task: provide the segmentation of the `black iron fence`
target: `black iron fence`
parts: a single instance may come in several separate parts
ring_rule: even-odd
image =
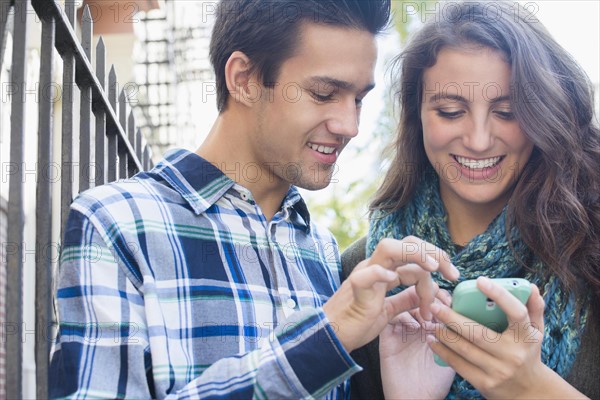
[[[76,29],[76,2],[72,0],[61,2],[54,0],[0,0],[0,66],[4,60],[9,35],[12,43],[9,80],[1,83],[9,88],[10,100],[2,105],[10,109],[10,152],[8,160],[2,159],[4,179],[8,180],[9,195],[6,207],[6,222],[0,227],[0,231],[7,228],[6,235],[0,234],[2,250],[0,273],[0,297],[0,328],[0,398],[23,399],[23,343],[31,338],[31,328],[26,330],[23,321],[23,301],[35,302],[35,342],[36,394],[38,398],[47,398],[49,353],[55,328],[55,321],[52,304],[52,283],[57,260],[48,249],[58,248],[69,206],[75,195],[88,188],[130,176],[151,166],[150,150],[140,132],[136,129],[125,90],[119,93],[114,66],[107,75],[105,48],[100,38],[92,58],[92,40],[93,24],[89,9],[85,8],[80,29]],[[24,87],[27,65],[26,46],[31,24],[41,24],[40,65],[37,102],[37,149],[26,148],[24,140],[30,119]],[[35,246],[35,294],[23,290],[24,250]],[[37,152],[35,193],[25,193],[25,174],[32,173],[25,168],[25,153]],[[28,242],[24,232],[25,218],[29,221],[35,220],[35,245]],[[28,215],[23,202],[29,196],[35,196],[35,215]],[[62,81],[54,82],[56,61],[62,60]],[[57,91],[61,93],[62,110],[55,110]],[[61,128],[55,132],[55,116],[60,116]],[[59,170],[60,179],[53,179],[49,171]],[[60,141],[60,152],[53,151],[55,141]],[[56,185],[60,186],[60,199],[54,196]],[[53,209],[60,213],[60,218],[53,218]],[[56,52],[61,58],[55,60]]]

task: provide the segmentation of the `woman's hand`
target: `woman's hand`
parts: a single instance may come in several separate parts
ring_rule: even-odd
[[[435,340],[429,339],[432,349],[451,366],[454,370],[468,381],[487,398],[581,398],[585,397],[544,364],[541,359],[541,350],[544,326],[544,302],[537,287],[533,284],[530,298],[525,306],[505,289],[484,277],[479,277],[477,283],[478,288],[498,305],[507,315],[509,326],[504,332],[498,333],[455,312],[445,305],[436,304],[432,305],[432,311],[435,317],[446,326],[438,325],[435,330]]]
[[[434,355],[426,340],[427,331],[424,327],[425,323],[417,310],[400,314],[390,322],[380,335],[379,344],[382,383],[386,399],[442,399],[448,394],[456,372],[451,368],[438,366],[434,360]],[[450,305],[450,295],[443,290],[438,293],[437,298],[447,305]],[[415,290],[413,286],[405,291]]]

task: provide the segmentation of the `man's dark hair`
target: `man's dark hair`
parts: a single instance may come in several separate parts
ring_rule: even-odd
[[[366,30],[375,35],[385,29],[389,24],[391,0],[223,0],[218,4],[217,14],[210,45],[210,59],[216,75],[217,97],[218,112],[224,112],[229,94],[225,80],[225,66],[231,54],[235,51],[241,51],[250,58],[252,71],[256,73],[263,85],[273,88],[282,63],[292,56],[298,43],[301,23],[307,22]]]

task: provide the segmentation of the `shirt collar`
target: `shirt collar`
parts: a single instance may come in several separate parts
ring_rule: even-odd
[[[221,171],[212,164],[196,154],[184,149],[175,149],[167,152],[164,158],[154,168],[152,172],[156,173],[162,178],[187,201],[197,215],[204,212],[227,192],[235,183]]]
[[[203,213],[235,185],[234,181],[228,177],[218,168],[195,153],[182,149],[175,149],[167,152],[162,160],[154,167],[152,172],[160,176],[187,201],[197,215]],[[282,203],[281,209],[291,208],[295,210],[303,221],[307,229],[310,229],[310,215],[307,207],[302,197],[296,187],[291,186]]]
[[[282,204],[282,209],[291,208],[300,216],[303,221],[306,232],[309,232],[311,224],[310,218],[310,214],[307,206],[304,200],[298,190],[295,186],[291,186]]]

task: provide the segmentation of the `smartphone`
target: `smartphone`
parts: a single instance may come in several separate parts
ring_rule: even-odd
[[[484,295],[477,287],[476,280],[467,280],[458,284],[454,290],[452,298],[452,309],[458,313],[491,329],[497,332],[503,332],[508,326],[508,322],[506,314],[502,310],[494,301]],[[531,293],[531,287],[528,280],[520,278],[497,278],[491,280],[506,289],[516,297],[525,305]],[[448,366],[445,362],[435,354],[436,364],[443,366]]]

